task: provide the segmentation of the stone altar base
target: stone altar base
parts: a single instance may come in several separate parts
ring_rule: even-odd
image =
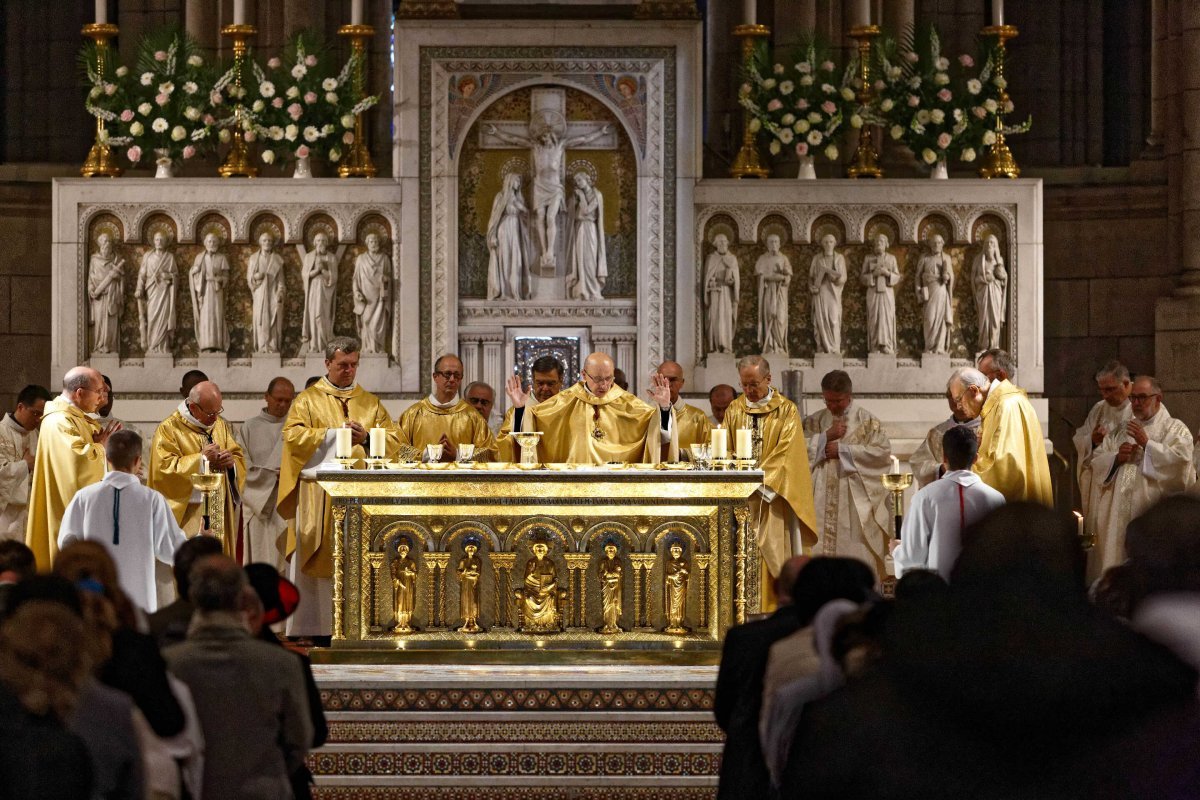
[[[632,663],[619,665],[496,666],[316,664],[314,670],[330,726],[329,742],[308,757],[317,785],[315,796],[327,800],[357,798],[464,800],[538,800],[542,798],[694,800],[714,798],[724,737],[711,716],[717,666],[659,666]]]

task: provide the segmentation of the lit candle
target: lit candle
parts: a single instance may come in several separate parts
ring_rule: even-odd
[[[745,428],[741,428],[736,431],[736,457],[739,459],[751,459],[753,450],[751,429]]]
[[[383,458],[385,455],[386,440],[385,439],[385,429],[376,427],[370,430],[370,456],[373,458]]]
[[[207,457],[202,455],[200,459],[200,465],[199,470],[200,474],[205,475],[210,473],[210,466],[209,461]]]
[[[1084,517],[1082,513],[1078,511],[1074,511],[1073,513],[1076,519],[1077,525],[1077,534],[1081,539],[1084,535]]]
[[[363,0],[352,0],[351,5],[351,25],[361,25],[363,20]]]
[[[757,0],[743,0],[743,17],[745,25],[756,25],[756,8]]]
[[[348,427],[342,427],[335,430],[335,453],[337,458],[350,458],[352,454],[352,430]]]
[[[245,24],[246,18],[246,11],[245,0],[234,0],[233,9],[233,24],[237,25],[241,25]]]
[[[99,25],[107,24],[107,0],[95,0],[95,23]]]
[[[1004,4],[1003,0],[992,0],[992,26],[1000,26],[1004,25]]]
[[[852,25],[859,26],[866,26],[871,24],[870,0],[856,0],[853,8],[854,12],[852,19]]]
[[[900,470],[898,458],[892,455],[891,460],[891,474],[899,474]]]
[[[724,459],[728,457],[728,443],[727,430],[723,428],[715,428],[711,431],[710,446],[710,457],[713,459]]]

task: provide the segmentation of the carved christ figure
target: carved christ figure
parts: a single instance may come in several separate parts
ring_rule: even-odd
[[[283,318],[281,310],[285,290],[284,277],[284,263],[280,254],[274,251],[274,238],[270,232],[263,232],[259,238],[260,250],[250,256],[247,265],[247,281],[252,294],[252,325],[254,353],[279,353]]]
[[[953,272],[950,257],[943,251],[944,239],[940,234],[934,234],[930,240],[930,253],[922,257],[918,266],[918,280],[917,285],[918,299],[924,306],[923,317],[924,353],[943,354],[948,353],[950,328],[953,322],[953,313],[951,300],[953,291]]]
[[[780,252],[780,237],[772,233],[766,237],[767,252],[757,259],[755,269],[759,282],[758,290],[759,308],[759,344],[763,353],[778,353],[787,354],[788,308],[788,290],[793,273],[789,259]]]
[[[740,278],[737,257],[729,251],[729,243],[726,234],[720,233],[714,237],[712,244],[716,251],[709,255],[705,265],[704,278],[704,299],[706,311],[706,334],[707,352],[732,353],[735,323],[740,296]]]
[[[225,313],[225,290],[231,270],[228,260],[224,254],[217,252],[221,242],[216,234],[210,233],[204,237],[204,251],[197,255],[189,273],[189,285],[193,308],[195,329],[200,351],[228,351],[230,342]]]
[[[145,354],[170,354],[172,339],[176,326],[175,285],[178,269],[174,254],[166,250],[167,236],[160,231],[153,235],[153,249],[145,253],[139,271],[135,293],[139,308],[141,341]]]
[[[109,233],[101,233],[97,239],[98,251],[92,255],[89,262],[88,289],[91,316],[93,352],[117,354],[119,350],[120,320],[124,289],[124,270],[125,260],[116,255]]]
[[[302,352],[323,353],[327,343],[333,336],[334,295],[336,288],[338,267],[336,258],[328,249],[328,237],[323,233],[317,233],[313,241],[313,251],[303,254],[301,275],[304,288],[305,302],[301,338],[303,344]]]
[[[391,261],[388,255],[381,250],[379,235],[372,233],[366,236],[367,251],[356,257],[353,284],[354,310],[358,323],[358,332],[363,353],[387,353],[391,330]]]
[[[894,287],[900,281],[901,276],[895,256],[888,252],[889,239],[886,235],[880,234],[875,238],[874,252],[864,257],[860,275],[861,282],[866,288],[868,351],[874,353],[894,354],[896,350],[896,332]]]

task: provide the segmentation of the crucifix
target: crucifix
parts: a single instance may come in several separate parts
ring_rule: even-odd
[[[533,273],[543,277],[553,277],[556,273],[557,217],[564,201],[565,153],[566,149],[617,149],[618,137],[608,123],[593,121],[567,121],[565,117],[566,94],[564,90],[543,88],[531,91],[531,113],[529,123],[517,121],[486,121],[481,125],[479,145],[481,149],[510,149],[514,147],[529,148],[534,171],[531,209],[534,213],[534,238],[539,254]]]

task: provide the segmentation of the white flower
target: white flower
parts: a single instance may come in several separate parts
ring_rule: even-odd
[[[343,127],[348,129],[355,127],[355,118],[353,114],[346,114],[341,117],[341,123]]]
[[[294,99],[299,97],[300,93],[299,87],[294,86],[290,86],[286,91],[286,97],[290,99]]]
[[[772,139],[768,146],[769,152],[773,155],[778,155],[781,150],[781,146],[779,140]]]
[[[753,118],[750,122],[748,127],[751,132],[757,133],[761,128],[761,121],[757,118]],[[343,125],[345,120],[345,117],[343,117]],[[352,125],[350,126],[344,126],[347,127],[353,127]]]
[[[271,150],[264,150],[261,155],[262,160],[268,165],[273,163],[275,159],[275,153]]]
[[[739,89],[739,95],[744,97],[750,95],[752,88],[749,82],[742,84]]]
[[[911,130],[916,134],[921,135],[925,133],[925,126],[914,120],[914,121],[910,126]]]
[[[270,138],[276,141],[282,140],[284,137],[284,131],[282,127],[278,126],[273,126],[267,131]]]
[[[200,110],[198,108],[189,106],[190,107],[185,108],[184,113],[185,118],[191,121],[195,121],[200,118],[201,114]]]
[[[974,149],[970,148],[963,149],[961,156],[961,160],[965,162],[970,162],[974,161],[976,157],[976,153]]]
[[[327,124],[322,127],[321,131],[323,135],[330,135],[335,131],[336,127],[332,124]]]
[[[227,129],[223,129],[219,131],[218,138],[222,143],[228,143],[232,137],[231,132]]]
[[[154,76],[152,72],[144,72],[140,77],[140,84],[147,87],[152,85],[154,80]]]
[[[925,109],[921,109],[916,113],[915,117],[918,123],[924,125],[930,123],[931,115],[929,111]]]
[[[335,163],[340,160],[341,154],[340,150],[336,148],[331,149],[328,155],[328,159],[331,163]]]
[[[1015,108],[1014,103],[1010,100],[1004,101],[1003,108],[1005,113],[1012,113]]]
[[[294,79],[299,80],[303,78],[307,73],[307,69],[304,64],[298,63],[291,70],[291,74]]]
[[[312,142],[319,138],[319,130],[314,126],[306,126],[303,131],[303,136],[306,141]]]
[[[779,90],[782,95],[789,95],[793,92],[795,87],[793,82],[789,80],[784,80],[779,85]]]
[[[810,146],[816,146],[820,144],[823,139],[821,132],[817,130],[810,130],[807,135],[806,140]]]
[[[325,100],[329,103],[335,105],[338,101],[338,95],[334,92],[327,92],[325,95]]]
[[[956,122],[961,122],[964,117],[964,111],[960,108],[955,108],[953,112],[953,117]]]
[[[167,131],[169,127],[169,123],[162,117],[157,117],[152,123],[151,127],[154,132],[158,133],[162,133]]]
[[[326,91],[335,91],[338,87],[338,81],[334,78],[330,77],[323,80],[322,84],[322,88]]]
[[[994,144],[996,140],[995,132],[989,130],[984,132],[984,134],[982,138],[983,144],[990,146]]]
[[[937,70],[944,71],[949,68],[949,60],[944,57],[939,57],[935,63],[935,67]]]
[[[194,67],[198,67],[203,64],[203,60],[201,56],[193,54],[187,58],[187,65]]]
[[[856,97],[854,90],[847,86],[848,87],[842,87],[841,91],[841,95],[845,101],[853,101]]]
[[[987,111],[991,113],[995,113],[997,111],[998,105],[996,101],[991,98],[989,98],[984,101],[984,106]]]
[[[934,83],[939,86],[943,86],[949,84],[950,80],[949,75],[943,72],[935,73],[934,79]]]
[[[889,79],[893,81],[898,80],[902,76],[903,70],[899,67],[891,67],[887,73]]]
[[[264,102],[261,98],[254,101],[252,106],[252,110],[256,113],[261,113],[266,107]]]
[[[891,135],[894,140],[898,140],[902,138],[904,131],[903,127],[899,125],[895,125],[891,127],[890,132]]]
[[[160,94],[170,94],[174,92],[175,87],[173,83],[169,81],[159,84],[158,89]]]
[[[913,76],[908,82],[908,86],[913,89],[918,89],[921,85],[921,78],[918,76]]]
[[[789,128],[784,128],[779,131],[778,136],[779,141],[786,145],[791,143],[794,139],[794,132]]]
[[[891,98],[887,98],[882,101],[880,108],[884,113],[891,111],[894,106],[894,102]]]
[[[863,125],[863,118],[857,114],[853,114],[850,118],[850,124],[852,128],[857,129],[861,129]]]
[[[131,135],[135,137],[141,136],[144,132],[144,127],[142,123],[135,120],[130,126],[129,130]]]
[[[822,116],[819,112],[813,111],[808,114],[807,118],[810,123],[816,124],[822,122]]]
[[[799,119],[792,128],[797,133],[806,133],[810,129],[811,125],[806,119]]]
[[[953,127],[952,131],[955,136],[959,136],[965,131],[967,127],[967,123],[964,121],[960,121]]]
[[[293,124],[289,124],[284,131],[284,138],[289,141],[293,141],[299,136],[299,129],[297,125]]]
[[[779,63],[775,63],[773,67],[773,72],[777,75],[781,75],[784,73],[785,69],[783,65]]]
[[[833,94],[837,91],[833,85],[828,83],[821,84],[821,89],[824,93],[829,94]]]
[[[1006,79],[998,75],[993,79],[993,84],[999,89],[1004,90],[1007,85]]]
[[[937,161],[938,157],[936,153],[931,148],[925,148],[922,152],[922,159],[928,164],[932,165]]]
[[[941,109],[935,109],[930,112],[930,119],[935,124],[942,124],[945,120],[945,112]]]
[[[811,86],[814,82],[814,78],[810,75],[805,75],[800,78],[800,85],[805,86]]]
[[[836,161],[840,155],[838,149],[835,144],[831,144],[825,149],[824,153],[826,158],[831,161]]]
[[[781,119],[781,124],[787,126],[791,126],[795,121],[795,116],[790,113],[786,113]]]
[[[187,132],[182,125],[176,125],[171,131],[171,138],[175,141],[183,141],[187,136]]]
[[[263,81],[260,85],[259,89],[261,97],[268,98],[273,97],[276,92],[276,88],[272,82],[268,81]]]
[[[977,79],[969,79],[966,84],[968,92],[972,95],[978,95],[982,90],[982,83]]]

